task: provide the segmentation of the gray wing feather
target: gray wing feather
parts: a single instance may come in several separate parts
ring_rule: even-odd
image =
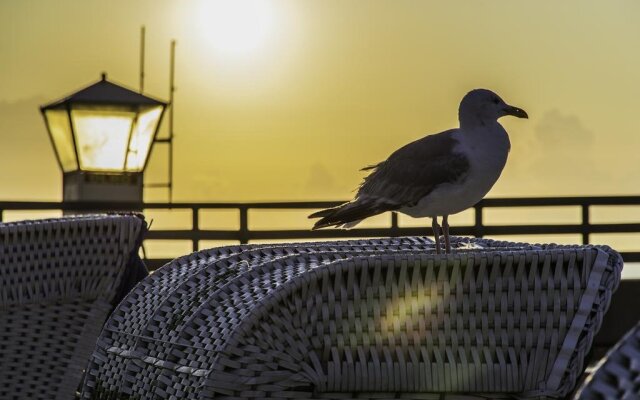
[[[364,179],[359,189],[356,199],[378,200],[392,208],[415,205],[420,199],[427,195],[439,185],[464,180],[469,168],[469,162],[465,154],[453,152],[457,142],[451,134],[456,130],[450,130],[435,135],[431,135],[410,143],[394,152],[387,160],[367,168],[374,171]]]
[[[469,162],[464,154],[453,152],[457,142],[451,134],[456,130],[451,130],[425,137],[409,144],[394,152],[387,160],[375,165],[364,167],[365,171],[372,171],[364,180],[354,200],[330,209],[319,211],[309,216],[309,218],[322,218],[314,224],[313,230],[330,226],[343,226],[386,211],[396,210],[406,206],[412,206],[440,185],[465,179],[469,168]]]

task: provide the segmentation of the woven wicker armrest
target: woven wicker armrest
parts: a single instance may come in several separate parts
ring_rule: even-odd
[[[626,334],[603,359],[595,370],[587,379],[574,398],[574,400],[606,400],[610,399],[629,400],[636,400],[640,398],[640,322]]]
[[[441,395],[517,396],[531,398],[560,398],[572,390],[619,279],[622,265],[619,255],[607,247],[531,245],[483,240],[455,240],[459,251],[449,256],[433,254],[433,242],[419,238],[391,239],[294,244],[274,246],[236,246],[202,251],[177,259],[146,279],[124,299],[106,324],[87,372],[83,395],[87,399],[106,399],[118,396],[146,399],[165,398],[196,399],[229,398],[437,398]]]
[[[117,294],[124,286],[131,283],[126,281],[128,267],[140,267],[137,251],[147,227],[143,217],[133,214],[115,214],[111,215],[94,215],[5,223],[0,223],[0,373],[0,399],[72,399],[80,383],[83,370],[93,350],[103,324],[114,305],[125,293]]]

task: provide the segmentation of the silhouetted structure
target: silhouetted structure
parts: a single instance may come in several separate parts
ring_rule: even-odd
[[[62,99],[41,107],[41,109],[58,162],[63,172],[63,201],[99,201],[143,203],[143,172],[147,164],[152,145],[156,137],[167,103],[141,94],[106,80],[106,74],[102,74],[102,80]]]

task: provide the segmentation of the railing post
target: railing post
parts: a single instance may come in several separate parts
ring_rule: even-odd
[[[400,236],[399,235],[398,216],[397,212],[392,211],[391,214],[391,236],[394,237]]]
[[[199,248],[199,208],[197,207],[192,207],[191,212],[192,210],[192,232],[193,236],[192,241],[192,251],[196,252]]]
[[[590,209],[588,203],[581,203],[582,225],[582,240],[583,244],[589,244],[590,240],[590,233],[589,235],[590,227]]]
[[[240,223],[239,238],[241,244],[247,244],[249,240],[248,217],[248,207],[243,205],[239,206],[240,218]]]
[[[474,207],[475,216],[474,233],[477,238],[482,238],[484,234],[483,229],[483,208],[481,204],[482,203],[477,203]]]

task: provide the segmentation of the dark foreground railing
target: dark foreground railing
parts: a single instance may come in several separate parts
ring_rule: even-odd
[[[119,211],[126,210],[147,210],[162,209],[191,211],[191,229],[150,229],[147,240],[191,240],[193,252],[198,250],[200,241],[208,240],[235,241],[239,243],[247,243],[251,241],[296,240],[417,235],[431,235],[430,229],[421,227],[399,227],[397,213],[391,213],[389,227],[377,228],[358,228],[347,230],[276,229],[262,230],[250,229],[249,210],[315,210],[337,205],[342,202],[330,201],[309,202],[229,203],[103,203],[21,202],[0,202],[0,222],[5,210],[41,211],[46,210],[76,211],[107,210]],[[481,237],[486,236],[497,237],[507,235],[543,235],[572,234],[580,235],[584,244],[589,243],[591,234],[601,234],[640,233],[640,223],[635,222],[615,223],[590,223],[591,206],[640,206],[640,196],[605,197],[555,197],[533,198],[499,198],[485,199],[476,205],[474,223],[466,226],[452,226],[450,234]],[[487,225],[483,218],[483,210],[493,208],[530,207],[532,212],[537,208],[549,206],[571,206],[580,208],[581,214],[580,222],[573,224],[539,224]],[[206,210],[236,210],[239,214],[239,229],[200,229],[201,213]],[[637,251],[621,252],[626,262],[640,262],[640,242]],[[150,268],[155,269],[169,260],[165,259],[146,259]],[[530,241],[534,243],[537,239],[533,236]]]

